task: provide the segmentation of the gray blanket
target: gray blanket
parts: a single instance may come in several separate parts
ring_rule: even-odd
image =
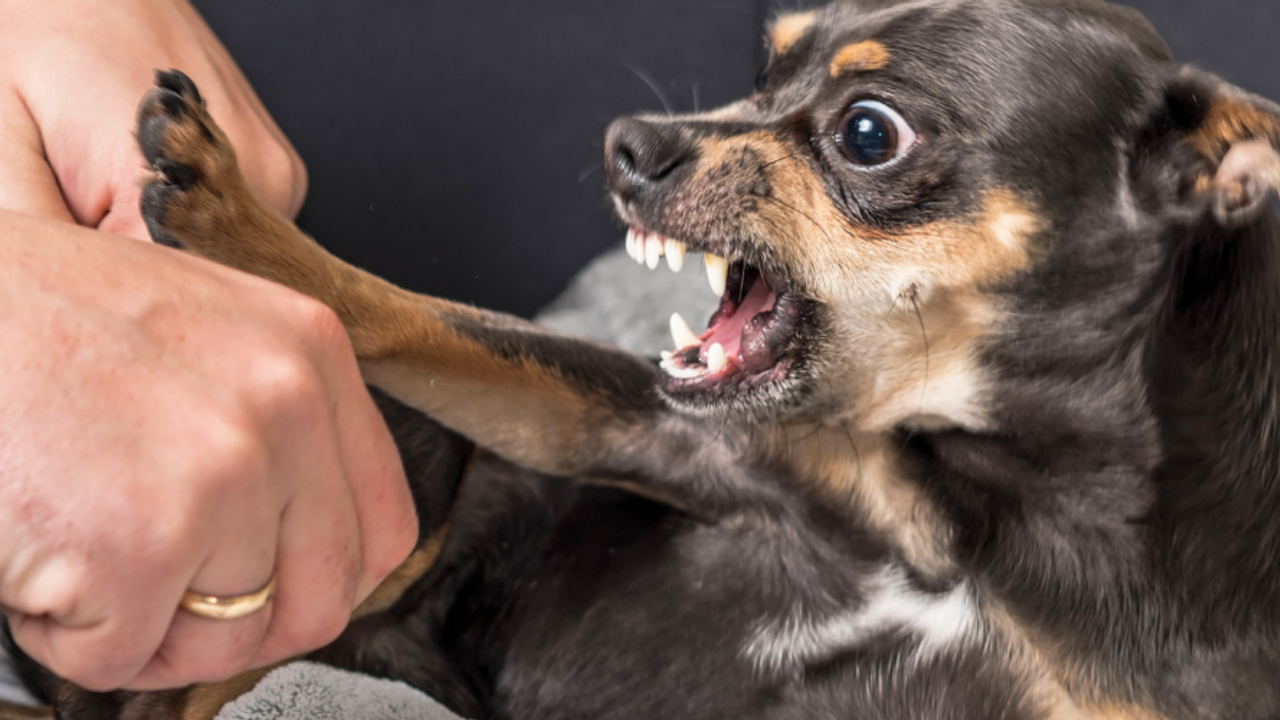
[[[679,312],[696,328],[714,311],[718,301],[709,289],[701,264],[693,257],[681,275],[671,274],[664,266],[653,272],[639,266],[621,250],[607,253],[583,270],[561,297],[554,302],[537,318],[540,323],[560,332],[602,340],[651,358],[673,345],[667,326],[672,312]],[[422,693],[404,684],[341,671],[314,663],[298,662],[283,667],[266,676],[252,691],[225,707],[216,720],[457,720],[456,716]],[[33,701],[11,678],[6,682],[6,664],[0,661],[0,698],[24,703]]]
[[[308,662],[295,662],[271,672],[250,692],[224,707],[217,720],[450,720],[458,720],[456,716],[421,692],[405,684],[352,673]]]

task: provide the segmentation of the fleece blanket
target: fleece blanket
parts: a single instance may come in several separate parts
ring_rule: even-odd
[[[692,261],[679,276],[662,267],[653,272],[639,265],[619,249],[599,257],[577,276],[568,289],[536,319],[542,324],[562,333],[599,339],[650,358],[674,345],[668,329],[672,313],[679,312],[696,328],[715,311],[719,300],[711,293],[700,264]],[[406,685],[305,662],[295,662],[268,674],[254,689],[224,708],[216,720],[459,720],[456,716],[422,693]],[[0,698],[18,702],[34,702],[6,672],[6,660],[0,655]]]

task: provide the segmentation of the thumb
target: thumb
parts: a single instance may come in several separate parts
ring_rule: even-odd
[[[104,232],[126,236],[150,242],[152,239],[141,214],[140,206],[142,189],[140,181],[120,188],[113,194],[111,206],[98,224],[97,229]]]

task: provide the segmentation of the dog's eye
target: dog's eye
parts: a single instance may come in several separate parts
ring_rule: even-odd
[[[852,105],[841,120],[836,139],[844,155],[855,164],[863,166],[874,166],[886,163],[912,146],[916,139],[915,133],[899,114],[884,104],[875,101],[865,100]]]
[[[767,86],[769,77],[768,66],[767,64],[760,68],[755,81],[755,88],[756,92],[762,92]]]

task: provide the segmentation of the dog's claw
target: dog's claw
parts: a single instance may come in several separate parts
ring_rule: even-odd
[[[197,104],[203,104],[203,100],[196,85],[186,74],[179,70],[171,68],[167,71],[157,70],[155,74],[155,83],[158,88],[170,91],[179,96],[190,96]]]

